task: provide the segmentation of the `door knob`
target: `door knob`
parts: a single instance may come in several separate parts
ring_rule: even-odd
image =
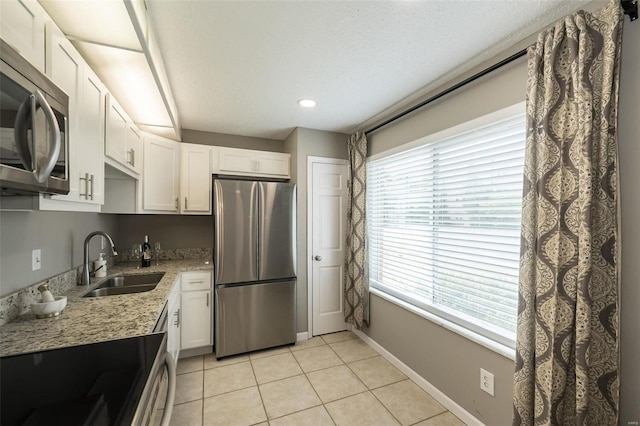
[[[321,261],[322,259],[322,257],[318,255],[317,255],[313,258],[317,261]]]

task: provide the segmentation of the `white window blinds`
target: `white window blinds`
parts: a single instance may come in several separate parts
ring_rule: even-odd
[[[367,210],[370,280],[373,287],[507,346],[514,347],[516,329],[521,210],[525,133],[525,116],[521,114],[461,134],[368,162],[367,170]]]

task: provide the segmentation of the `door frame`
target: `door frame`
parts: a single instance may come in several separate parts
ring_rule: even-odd
[[[336,158],[313,156],[307,156],[307,215],[306,219],[307,223],[307,239],[306,258],[307,270],[308,322],[307,339],[313,338],[313,261],[312,257],[313,249],[312,244],[313,238],[312,206],[313,194],[313,163],[319,163],[337,165],[343,165],[347,166],[348,176],[350,173],[350,164],[349,160]]]

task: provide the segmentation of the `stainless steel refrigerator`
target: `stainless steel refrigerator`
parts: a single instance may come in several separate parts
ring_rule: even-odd
[[[291,183],[214,179],[214,278],[215,300],[215,352],[217,358],[291,343],[296,341],[295,313],[296,261],[295,211],[296,207],[296,186]]]

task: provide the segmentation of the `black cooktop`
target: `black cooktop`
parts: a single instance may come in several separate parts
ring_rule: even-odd
[[[0,422],[3,426],[16,425],[129,425],[132,419],[164,336],[160,333],[149,335],[5,357],[0,359]]]

